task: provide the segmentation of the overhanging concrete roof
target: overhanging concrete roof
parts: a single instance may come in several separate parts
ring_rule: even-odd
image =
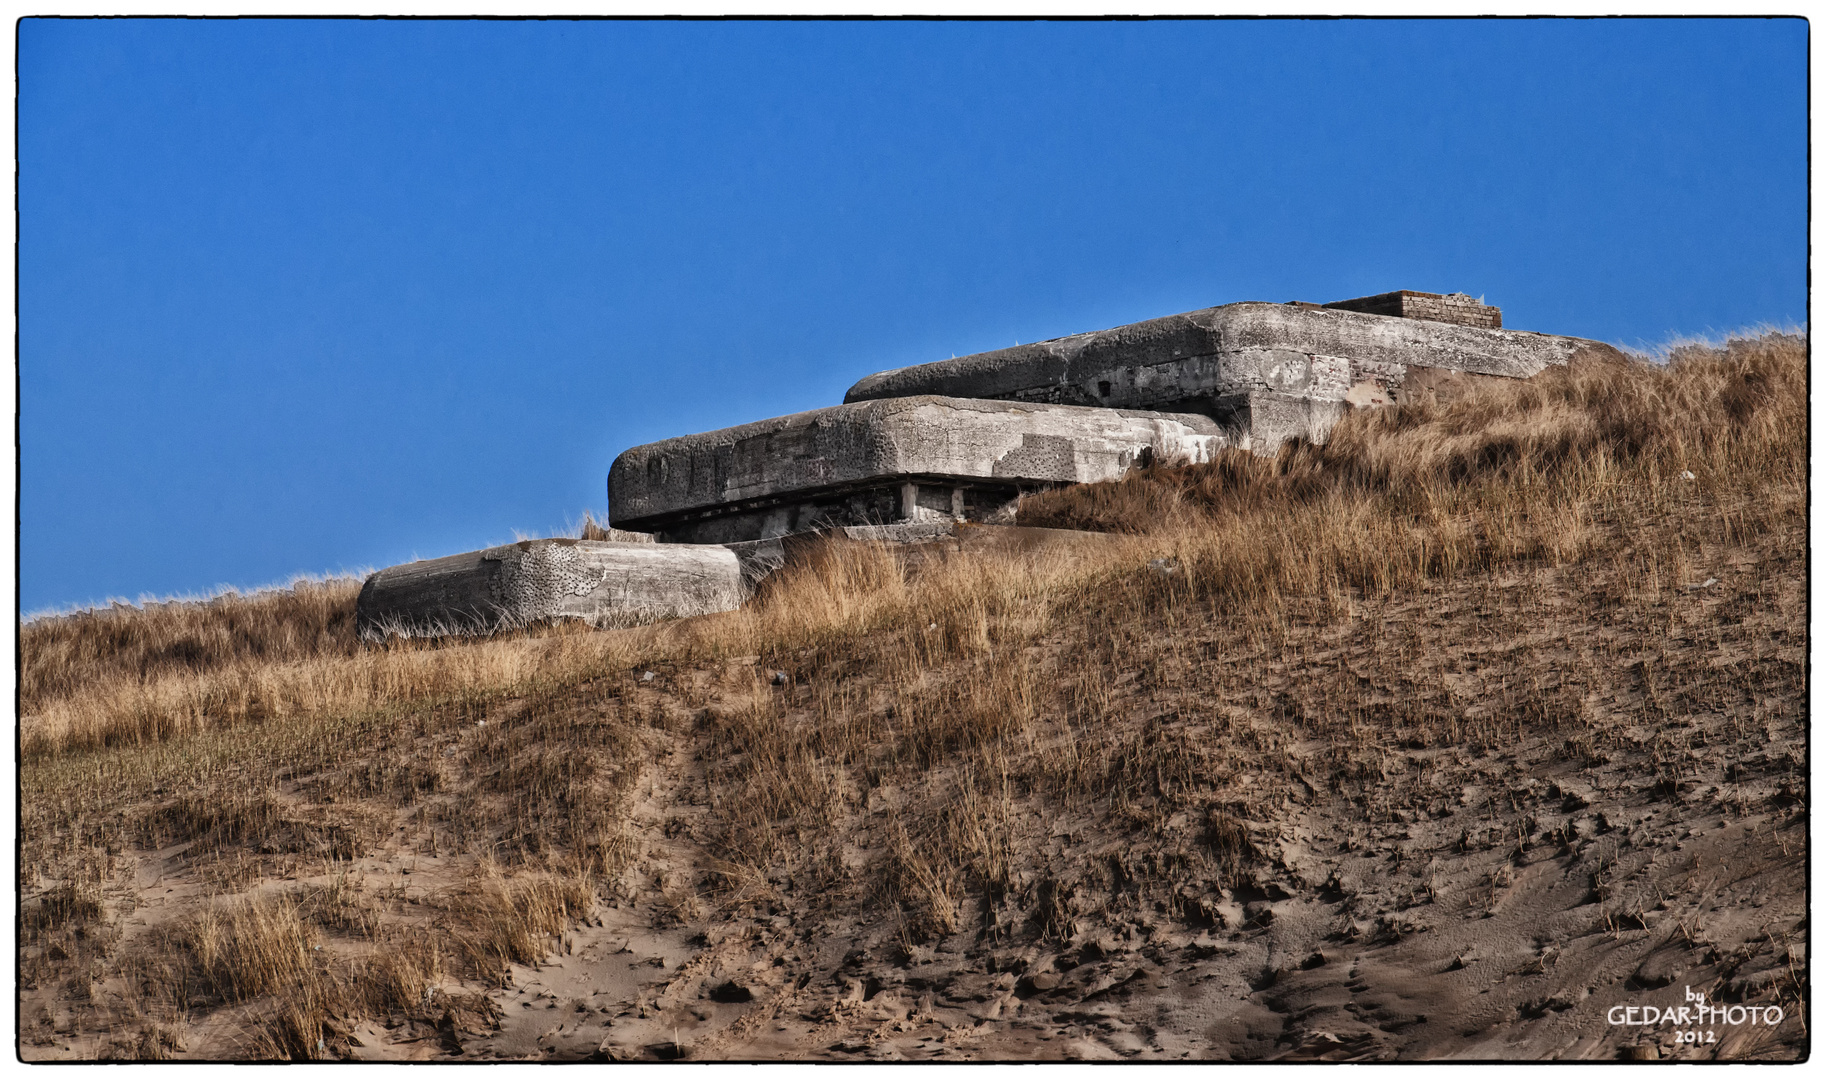
[[[718,507],[736,508],[752,500],[814,494],[866,485],[918,479],[991,482],[1006,485],[1101,481],[1119,477],[1142,457],[1193,462],[1207,461],[1228,439],[1208,417],[923,395],[841,405],[631,448],[614,461],[608,479],[611,521],[619,528],[646,528],[673,515]]]

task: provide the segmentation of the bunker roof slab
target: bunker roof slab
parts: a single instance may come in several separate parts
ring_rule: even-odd
[[[1207,416],[920,395],[840,405],[632,448],[615,459],[608,477],[611,522],[620,528],[661,531],[680,515],[736,511],[774,499],[810,500],[833,492],[912,481],[1012,488],[1113,479],[1146,460],[1205,462],[1228,440]]]
[[[1494,376],[1530,377],[1600,343],[1570,337],[1470,326],[1300,304],[1244,302],[869,375],[850,388],[844,400],[854,402],[930,393],[970,398],[1017,399],[1141,409],[1209,409],[1191,403],[1251,392],[1285,393],[1322,401],[1341,401],[1354,383],[1366,376],[1395,376],[1415,366]]]

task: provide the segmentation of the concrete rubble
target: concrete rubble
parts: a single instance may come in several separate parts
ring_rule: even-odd
[[[1450,401],[1487,380],[1525,378],[1612,347],[1590,340],[1504,329],[1500,310],[1465,295],[1399,291],[1326,304],[1243,302],[871,375],[853,385],[840,405],[635,447],[616,458],[608,475],[610,523],[654,542],[540,540],[394,567],[369,577],[357,606],[362,635],[478,633],[555,618],[579,618],[604,627],[733,609],[791,556],[790,538],[819,532],[910,544],[955,537],[961,524],[1011,525],[1021,496],[1059,485],[1109,480],[1154,463],[1203,463],[1228,447],[1269,455],[1293,437],[1321,443],[1347,411],[1419,400]]]

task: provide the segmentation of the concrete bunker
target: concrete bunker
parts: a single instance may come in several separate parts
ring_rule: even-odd
[[[363,640],[487,633],[550,619],[577,618],[602,628],[731,610],[741,605],[749,590],[738,555],[725,547],[559,539],[541,539],[394,566],[369,576],[357,599],[357,628]]]
[[[1322,441],[1349,405],[1425,395],[1450,396],[1483,377],[1527,378],[1587,350],[1611,347],[1583,339],[1501,329],[1501,311],[1465,297],[1403,291],[1327,305],[1244,302],[870,375],[850,387],[846,403],[924,394],[1201,414],[1217,422],[1233,442],[1266,454],[1292,435]]]
[[[953,521],[1005,522],[1022,494],[1058,485],[1118,478],[1132,468],[1165,461],[1205,462],[1230,441],[1208,417],[1069,405],[917,395],[852,403],[631,448],[615,459],[608,477],[610,520],[614,527],[652,532],[664,543],[739,543],[834,527]]]
[[[1484,380],[1526,378],[1610,346],[1583,339],[1503,329],[1501,311],[1465,295],[1400,291],[1325,304],[1243,302],[871,375],[849,389],[845,404],[631,448],[615,459],[608,476],[610,521],[617,528],[652,534],[659,544],[544,539],[393,567],[370,576],[357,603],[362,637],[488,632],[550,618],[581,618],[599,627],[735,609],[813,531],[902,543],[954,542],[976,524],[1011,524],[1021,495],[1060,485],[1116,479],[1133,468],[1172,462],[1201,463],[1230,445],[1268,454],[1290,437],[1322,441],[1347,410],[1421,399],[1449,400]]]

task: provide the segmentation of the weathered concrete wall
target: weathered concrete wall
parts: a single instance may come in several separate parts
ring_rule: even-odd
[[[848,404],[632,448],[615,460],[608,479],[611,522],[617,527],[655,532],[667,542],[737,543],[827,527],[952,519],[1000,520],[1020,492],[1057,484],[1111,479],[1152,460],[1206,461],[1228,441],[1208,417],[922,395]]]
[[[730,610],[739,606],[748,592],[738,555],[723,547],[550,539],[526,541],[469,553],[399,565],[376,572],[366,580],[357,601],[357,630],[366,641],[393,636],[437,636],[449,633],[481,633],[557,618],[578,618],[600,627],[627,625],[667,618]]]
[[[1450,324],[1309,306],[1248,302],[1206,309],[1111,329],[880,373],[858,381],[845,396],[848,402],[930,394],[1205,414],[1258,451],[1268,451],[1291,434],[1321,439],[1340,415],[1352,388],[1369,382],[1396,399],[1410,369],[1427,368],[1493,376],[1530,377],[1587,349],[1610,348],[1584,339]]]

